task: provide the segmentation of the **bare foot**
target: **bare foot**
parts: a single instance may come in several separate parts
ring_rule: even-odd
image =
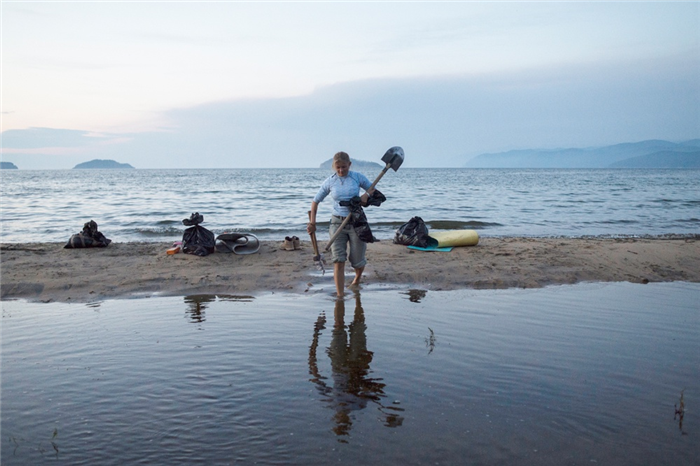
[[[351,284],[351,286],[357,288],[360,284],[360,283],[364,269],[364,267],[360,267],[362,268],[356,268],[355,271],[355,275],[354,279]]]

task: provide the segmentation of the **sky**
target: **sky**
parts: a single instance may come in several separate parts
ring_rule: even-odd
[[[2,0],[1,159],[24,169],[67,169],[91,159],[111,159],[140,168],[261,168],[316,167],[342,149],[358,160],[379,161],[388,147],[403,146],[407,167],[460,167],[475,155],[517,149],[590,147],[657,138],[680,142],[700,137],[700,2],[98,2],[35,2]]]

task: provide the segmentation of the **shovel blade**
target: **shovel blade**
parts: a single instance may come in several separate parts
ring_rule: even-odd
[[[398,146],[394,146],[387,150],[381,160],[386,164],[387,164],[396,172],[402,164],[404,159],[404,152],[402,148]]]

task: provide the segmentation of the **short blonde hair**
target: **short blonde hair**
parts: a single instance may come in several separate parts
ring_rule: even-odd
[[[340,151],[336,153],[333,158],[333,166],[335,167],[336,163],[339,162],[350,164],[351,162],[349,155],[345,152]]]

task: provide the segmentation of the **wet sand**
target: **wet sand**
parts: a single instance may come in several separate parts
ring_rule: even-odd
[[[113,243],[107,248],[83,249],[63,249],[63,243],[0,244],[0,279],[2,299],[24,298],[33,301],[86,302],[114,298],[203,294],[250,295],[273,292],[334,292],[330,254],[326,255],[326,272],[324,276],[314,267],[312,247],[308,241],[302,241],[301,250],[285,251],[275,242],[263,242],[259,252],[251,255],[216,253],[203,257],[184,254],[166,255],[170,243]],[[677,281],[700,282],[700,238],[665,238],[482,238],[477,246],[455,248],[450,252],[430,252],[414,251],[386,240],[368,245],[368,261],[363,286],[386,285],[410,289],[441,290],[470,289],[536,288],[550,285],[589,282],[614,282],[625,281],[637,283]]]

